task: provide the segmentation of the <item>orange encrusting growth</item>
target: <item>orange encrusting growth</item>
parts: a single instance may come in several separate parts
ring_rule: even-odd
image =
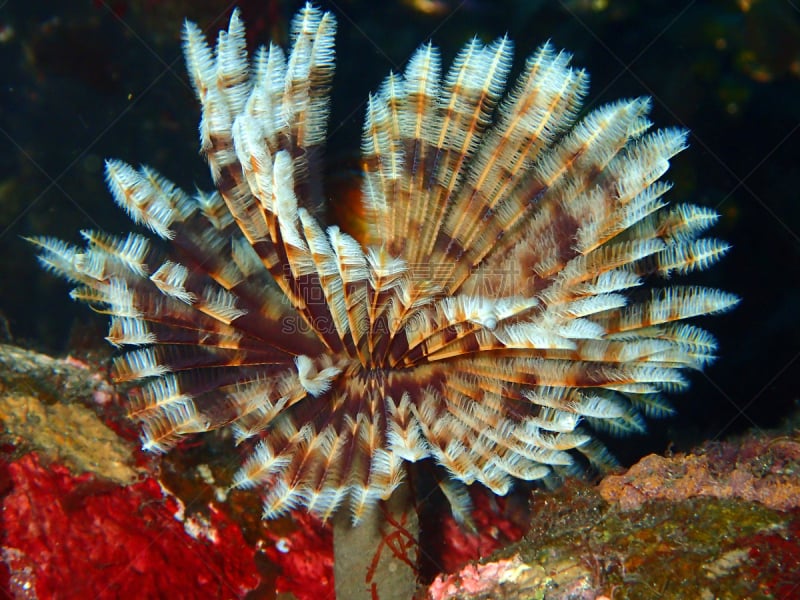
[[[170,243],[166,255],[138,233],[122,237],[85,231],[88,247],[82,250],[51,238],[37,238],[42,265],[77,284],[73,297],[112,317],[108,340],[119,347],[136,346],[113,360],[118,381],[144,381],[131,398],[131,415],[142,422],[144,448],[164,453],[185,435],[230,426],[238,443],[252,443],[252,453],[236,476],[233,485],[263,489],[265,518],[301,505],[325,520],[346,506],[355,522],[403,483],[406,463],[432,458],[446,471],[445,492],[463,517],[467,497],[453,484],[478,482],[503,495],[516,479],[549,480],[579,472],[587,462],[600,469],[614,461],[590,433],[593,428],[622,433],[643,429],[643,416],[656,417],[672,411],[663,394],[687,387],[684,369],[700,369],[714,357],[714,338],[684,319],[727,310],[738,301],[733,295],[698,286],[664,286],[661,278],[709,267],[729,246],[701,235],[717,218],[709,209],[686,204],[670,207],[663,198],[670,186],[660,181],[670,158],[685,146],[685,131],[650,129],[648,99],[621,100],[578,117],[588,85],[587,73],[569,67],[570,56],[545,44],[528,61],[510,92],[503,97],[513,53],[510,40],[469,41],[442,78],[439,51],[429,43],[417,51],[403,74],[391,74],[368,102],[362,142],[362,196],[350,202],[364,210],[357,238],[319,220],[324,197],[320,165],[333,69],[334,17],[308,4],[294,20],[289,55],[273,44],[247,59],[243,26],[236,11],[212,50],[195,24],[186,23],[184,53],[202,109],[200,139],[217,191],[190,197],[150,169],[108,160],[106,174],[113,196],[135,221]],[[647,284],[651,294],[631,293]]]

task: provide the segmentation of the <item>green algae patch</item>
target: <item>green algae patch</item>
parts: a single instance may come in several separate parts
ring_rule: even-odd
[[[622,511],[604,502],[595,491],[584,486],[569,486],[548,498],[534,494],[532,529],[522,542],[501,552],[498,557],[519,557],[523,564],[541,566],[548,577],[546,585],[535,591],[547,599],[604,595],[615,600],[645,598],[771,598],[784,589],[786,573],[800,572],[800,547],[794,534],[800,524],[800,513],[775,511],[759,504],[735,499],[697,498],[678,502],[650,502],[633,511]],[[764,549],[775,545],[781,541],[780,565]]]
[[[650,594],[665,598],[755,597],[759,590],[749,562],[749,549],[741,543],[752,536],[781,529],[785,524],[787,516],[753,503],[732,500],[693,499],[681,504],[650,504],[635,512],[621,513],[610,510],[593,537],[592,543],[599,543],[600,553],[592,552],[601,565],[608,563],[612,568],[605,573],[608,583],[617,589],[614,598],[635,598]],[[603,560],[604,550],[612,557],[611,561]]]

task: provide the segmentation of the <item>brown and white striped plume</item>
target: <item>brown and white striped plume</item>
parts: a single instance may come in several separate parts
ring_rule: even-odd
[[[724,242],[702,236],[718,217],[705,207],[665,202],[670,185],[661,180],[671,157],[686,146],[686,131],[650,128],[648,99],[624,100],[581,114],[589,77],[570,65],[570,56],[545,44],[527,60],[517,80],[505,91],[512,58],[511,40],[469,41],[445,73],[436,46],[419,47],[402,74],[391,73],[367,102],[362,144],[365,233],[358,241],[335,224],[319,222],[324,200],[319,162],[325,138],[334,58],[335,17],[308,4],[293,20],[289,53],[272,44],[248,58],[243,25],[236,11],[212,50],[198,26],[187,22],[184,34],[187,66],[202,109],[199,139],[217,190],[189,196],[152,169],[109,159],[105,174],[114,199],[136,222],[167,242],[158,245],[136,232],[123,237],[85,230],[86,249],[51,238],[34,238],[43,266],[77,285],[71,295],[111,318],[108,341],[123,350],[113,362],[117,382],[141,382],[131,395],[131,415],[141,422],[144,448],[164,453],[187,435],[226,427],[253,451],[234,478],[234,486],[261,489],[266,519],[300,506],[324,519],[345,508],[356,522],[404,482],[406,463],[431,459],[443,470],[444,489],[460,511],[466,498],[461,485],[479,482],[497,494],[506,494],[515,480],[548,480],[614,462],[591,432],[641,432],[644,418],[671,413],[665,394],[687,387],[686,370],[700,369],[714,357],[715,339],[687,319],[732,308],[738,298],[715,289],[665,284],[667,278],[710,266],[729,248]]]

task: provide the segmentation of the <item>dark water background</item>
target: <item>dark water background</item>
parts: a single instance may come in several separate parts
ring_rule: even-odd
[[[653,433],[614,444],[615,453],[629,459],[644,452],[687,447],[700,440],[723,438],[751,428],[773,428],[796,418],[800,389],[800,26],[800,1],[645,2],[603,0],[559,2],[468,0],[344,1],[318,3],[338,16],[337,62],[328,153],[329,178],[339,182],[354,178],[365,99],[391,69],[401,69],[414,48],[431,37],[442,50],[445,66],[473,33],[487,41],[507,32],[517,45],[515,67],[545,39],[574,53],[574,62],[591,73],[590,107],[624,97],[651,95],[654,124],[691,129],[690,148],[675,159],[667,178],[676,184],[668,199],[712,206],[723,216],[713,235],[732,242],[735,248],[721,263],[694,280],[740,294],[744,301],[735,312],[702,321],[720,339],[720,360],[703,374],[693,374],[693,389],[676,399],[679,417],[652,425]],[[41,272],[22,236],[48,234],[80,243],[78,230],[93,227],[124,234],[132,225],[114,204],[103,183],[103,159],[113,157],[150,165],[186,189],[211,187],[207,170],[197,151],[198,108],[183,67],[179,35],[184,16],[211,32],[225,25],[233,4],[220,1],[72,0],[56,3],[11,1],[0,5],[0,340],[57,354],[103,350],[106,321],[68,299],[69,286]],[[302,3],[270,0],[240,2],[252,45],[286,38],[287,21]]]

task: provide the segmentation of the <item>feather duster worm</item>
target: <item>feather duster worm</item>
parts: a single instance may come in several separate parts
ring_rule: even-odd
[[[545,44],[527,60],[517,81],[503,97],[512,57],[512,41],[468,42],[442,77],[439,51],[428,43],[416,51],[403,74],[390,74],[368,101],[362,143],[366,237],[360,241],[315,216],[322,202],[319,160],[325,137],[329,90],[334,68],[334,17],[308,4],[293,20],[289,55],[273,44],[248,59],[243,25],[236,11],[212,50],[195,24],[185,24],[185,60],[202,109],[200,139],[217,191],[189,196],[152,169],[108,160],[105,174],[114,199],[134,221],[168,242],[168,254],[136,232],[123,237],[85,230],[86,249],[51,238],[34,238],[44,267],[76,284],[71,296],[110,316],[109,342],[124,349],[112,365],[117,382],[142,381],[131,397],[131,416],[141,421],[143,448],[164,453],[187,435],[230,426],[237,442],[252,443],[252,453],[234,478],[234,486],[263,490],[265,519],[299,506],[326,520],[345,506],[355,523],[403,482],[406,463],[431,458],[446,472],[444,488],[460,513],[464,510],[463,484],[478,482],[503,495],[515,480],[545,480],[614,462],[591,429],[622,433],[643,430],[643,416],[657,417],[672,411],[663,394],[686,387],[685,369],[700,369],[714,357],[715,339],[686,319],[729,309],[738,299],[716,289],[662,284],[660,279],[711,266],[729,247],[702,235],[718,218],[710,209],[688,204],[669,206],[664,197],[670,186],[661,180],[671,157],[685,147],[686,131],[650,128],[648,99],[623,100],[578,116],[589,80],[585,72],[570,67],[570,55]]]

